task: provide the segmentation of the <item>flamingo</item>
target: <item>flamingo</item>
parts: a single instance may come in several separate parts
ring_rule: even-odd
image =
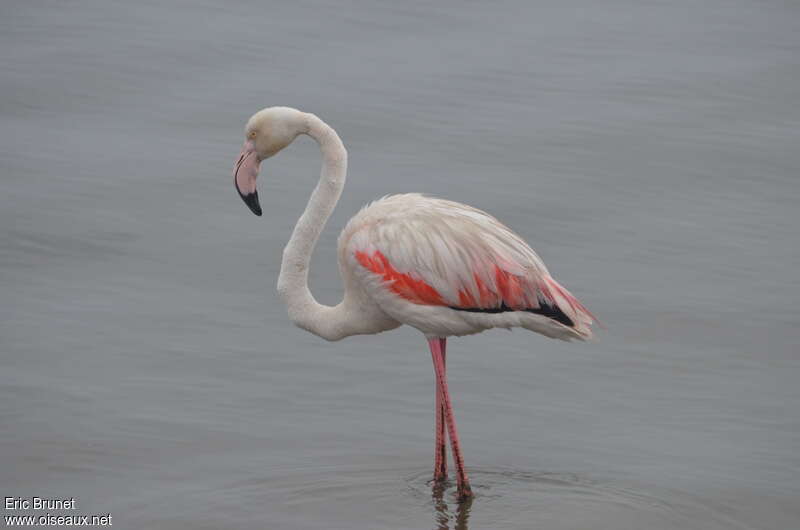
[[[255,185],[261,162],[287,147],[298,135],[307,134],[319,144],[323,160],[320,178],[283,252],[277,289],[293,324],[331,342],[353,335],[376,334],[407,324],[425,335],[433,361],[435,377],[435,434],[434,483],[441,485],[447,476],[447,437],[450,442],[459,499],[472,497],[448,387],[445,366],[447,337],[474,334],[488,329],[521,327],[560,340],[591,339],[595,317],[571,294],[552,277],[542,260],[522,238],[486,212],[460,203],[412,193],[386,196],[364,207],[347,224],[338,238],[338,267],[344,286],[343,300],[335,306],[318,304],[308,287],[309,264],[316,243],[344,188],[347,168],[347,152],[337,132],[315,115],[286,107],[268,107],[254,114],[246,124],[244,145],[233,170],[234,184],[241,198],[256,216],[263,215]]]

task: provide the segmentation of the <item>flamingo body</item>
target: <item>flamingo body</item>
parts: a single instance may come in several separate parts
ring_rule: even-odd
[[[415,327],[429,337],[442,337],[474,334],[492,328],[522,327],[550,337],[565,340],[590,338],[593,317],[578,300],[552,278],[539,256],[517,235],[489,214],[464,204],[411,193],[385,197],[370,204],[350,220],[339,238],[338,252],[340,269],[348,284],[360,289],[381,311],[399,323]]]

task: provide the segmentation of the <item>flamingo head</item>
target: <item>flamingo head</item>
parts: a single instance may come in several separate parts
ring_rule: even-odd
[[[239,195],[255,215],[261,216],[262,212],[256,187],[256,181],[259,171],[261,161],[274,155],[287,146],[300,134],[307,131],[308,127],[305,114],[295,109],[284,107],[269,107],[258,112],[250,118],[245,129],[245,141],[238,159],[233,168],[234,183]]]

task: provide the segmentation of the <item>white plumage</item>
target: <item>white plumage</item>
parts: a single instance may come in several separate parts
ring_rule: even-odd
[[[591,338],[592,316],[567,292],[551,286],[554,281],[539,256],[516,234],[489,214],[464,204],[411,193],[384,197],[361,210],[346,226],[339,238],[339,258],[343,273],[352,276],[386,313],[399,322],[413,326],[430,336],[467,335],[495,327],[523,327],[560,340]],[[376,251],[381,254],[394,270],[433,288],[442,298],[441,305],[416,303],[398,294],[391,283],[358,261],[359,252],[373,257]],[[559,308],[575,325],[567,326],[551,318],[526,311],[485,312],[456,310],[451,307],[463,306],[465,301],[474,301],[473,309],[498,309],[503,302],[503,286],[500,280],[511,277],[517,278],[521,291],[513,305],[521,309],[536,309],[546,302]]]

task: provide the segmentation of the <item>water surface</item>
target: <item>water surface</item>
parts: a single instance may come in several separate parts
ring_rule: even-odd
[[[373,2],[55,2],[5,2],[0,9],[0,482],[2,496],[75,496],[80,513],[111,512],[118,528],[201,529],[236,528],[324,529],[487,528],[508,529],[786,529],[800,526],[800,361],[797,205],[800,200],[800,10],[795,3],[734,1],[461,3]],[[455,503],[451,488],[435,496],[428,483],[433,463],[433,371],[425,342],[413,328],[329,344],[292,327],[274,291],[282,248],[314,184],[320,161],[314,143],[305,139],[262,166],[260,186],[264,217],[254,218],[237,196],[229,176],[248,116],[261,107],[281,104],[316,112],[337,129],[351,152],[348,185],[314,256],[311,284],[319,300],[334,304],[342,294],[335,266],[335,235],[363,203],[388,193],[418,191],[462,201],[492,212],[531,242],[553,271],[609,328],[595,344],[562,344],[516,330],[451,340],[447,364],[467,464],[478,496],[469,506]]]

